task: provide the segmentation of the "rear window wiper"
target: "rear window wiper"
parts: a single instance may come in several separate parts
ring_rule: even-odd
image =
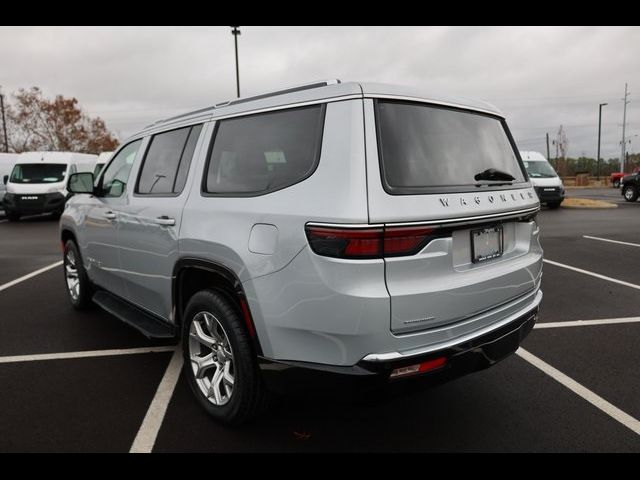
[[[474,178],[477,181],[476,186],[490,185],[494,186],[501,185],[508,185],[513,183],[516,179],[511,174],[497,169],[489,168],[475,175]]]

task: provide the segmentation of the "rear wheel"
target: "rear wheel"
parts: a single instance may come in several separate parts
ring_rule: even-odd
[[[245,329],[239,313],[232,303],[224,296],[210,290],[204,290],[195,294],[189,301],[185,311],[182,336],[185,371],[189,384],[199,403],[212,417],[224,423],[239,424],[248,421],[263,411],[267,404],[267,395],[250,339]]]
[[[631,185],[624,187],[623,194],[624,197],[627,202],[634,202],[638,199],[639,195],[638,190],[635,186]]]
[[[620,181],[621,180],[617,179],[613,181],[613,187],[615,188],[619,188],[620,186]]]
[[[82,310],[87,308],[91,305],[92,289],[89,279],[84,268],[78,248],[73,240],[69,240],[65,243],[64,254],[64,270],[65,282],[69,299],[73,307],[78,310]]]

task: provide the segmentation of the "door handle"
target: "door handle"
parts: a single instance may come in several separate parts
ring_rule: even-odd
[[[113,220],[116,218],[116,214],[115,213],[111,211],[108,211],[104,213],[104,217],[109,220]]]
[[[176,222],[174,218],[166,216],[160,216],[155,219],[155,223],[162,226],[174,226]]]

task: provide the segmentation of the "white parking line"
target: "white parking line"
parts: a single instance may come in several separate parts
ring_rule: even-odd
[[[532,365],[551,377],[597,408],[640,436],[640,421],[626,413],[585,387],[529,352],[521,348],[516,351],[516,354]]]
[[[125,355],[166,352],[175,350],[175,346],[161,346],[159,347],[149,347],[141,348],[119,349],[69,352],[45,354],[43,354],[8,356],[0,357],[0,364],[49,360],[70,359],[97,357]]]
[[[0,292],[10,287],[20,283],[36,276],[47,271],[57,267],[63,264],[63,261],[59,261],[47,266],[14,280],[4,284],[0,286]]]
[[[556,328],[567,327],[576,327],[594,325],[622,324],[627,323],[640,323],[640,317],[624,317],[622,318],[588,320],[567,321],[561,322],[551,322],[539,323],[534,326],[534,329]]]
[[[626,286],[632,288],[640,290],[640,285],[635,284],[610,277],[586,270],[575,267],[546,259],[542,260],[546,263],[567,269],[581,273],[618,284]]]
[[[162,379],[130,449],[130,453],[151,453],[156,441],[157,436],[176,385],[183,365],[183,359],[181,349],[177,348],[174,353]]]
[[[634,243],[615,240],[598,237],[583,235],[583,238],[589,239],[618,244],[636,247],[640,247],[640,244]]]

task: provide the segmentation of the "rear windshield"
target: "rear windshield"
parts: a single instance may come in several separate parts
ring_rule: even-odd
[[[530,178],[552,178],[557,176],[555,171],[550,164],[545,161],[528,161],[524,161],[525,166]]]
[[[449,108],[410,102],[378,100],[376,104],[377,129],[383,181],[386,190],[393,194],[413,194],[440,191],[463,191],[489,187],[508,188],[514,184],[523,183],[526,179],[506,130],[506,124],[498,117]]]
[[[31,184],[44,183],[54,183],[61,182],[64,178],[67,166],[66,164],[52,164],[36,163],[34,164],[18,164],[14,166],[11,175],[10,182],[15,183],[27,183]]]

